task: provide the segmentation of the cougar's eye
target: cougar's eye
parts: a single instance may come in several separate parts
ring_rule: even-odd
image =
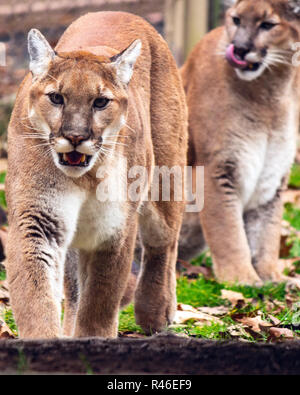
[[[269,31],[270,30],[276,26],[276,24],[269,22],[264,22],[260,25],[260,29]]]
[[[234,23],[236,26],[240,26],[241,22],[241,21],[239,17],[234,17],[232,18]]]
[[[51,102],[56,105],[62,105],[64,104],[64,100],[63,96],[57,93],[51,93],[48,95]]]
[[[104,97],[100,98],[98,98],[94,101],[93,106],[96,109],[101,110],[105,108],[108,104],[110,101],[110,100]]]

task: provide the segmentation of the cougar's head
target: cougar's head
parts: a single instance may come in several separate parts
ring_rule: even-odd
[[[299,31],[300,1],[284,0],[238,0],[232,1],[233,5],[227,12],[226,17],[226,26],[228,38],[226,52],[226,57],[231,66],[235,68],[239,78],[249,81],[253,80],[261,76],[266,70],[281,67],[291,67],[293,54],[292,48],[293,44],[299,41]]]
[[[28,44],[30,59],[30,67],[33,77],[30,91],[28,119],[32,130],[31,136],[45,139],[57,167],[67,175],[73,177],[80,177],[92,168],[101,154],[113,150],[119,133],[126,123],[128,103],[128,85],[132,76],[134,65],[141,51],[141,41],[137,40],[121,53],[112,57],[100,57],[87,52],[55,53],[39,31],[31,29],[28,39]]]

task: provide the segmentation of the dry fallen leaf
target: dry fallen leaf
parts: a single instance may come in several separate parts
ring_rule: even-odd
[[[142,334],[135,332],[129,331],[125,331],[123,332],[119,332],[119,336],[121,337],[132,338],[145,338],[146,336]]]
[[[224,306],[218,306],[216,307],[201,307],[197,308],[197,310],[203,313],[204,313],[215,316],[222,316],[226,315],[229,311],[230,310],[228,307]]]
[[[268,306],[267,304],[267,309],[268,311],[272,311],[272,314],[276,315],[280,313],[286,309],[286,305],[284,303],[277,300],[272,300]]]
[[[244,336],[248,337],[249,336],[245,330],[243,326],[244,325],[232,325],[228,327],[227,330],[232,337],[240,337]]]
[[[4,323],[1,319],[0,322],[0,339],[11,339],[15,338],[14,334],[12,332],[5,322]]]
[[[259,315],[255,317],[246,317],[239,319],[236,320],[241,323],[247,328],[257,333],[260,333],[268,328],[272,327],[274,325],[270,323],[263,320],[262,319]]]
[[[222,289],[221,294],[222,299],[226,299],[230,301],[233,307],[240,306],[240,307],[249,302],[250,300],[245,298],[242,293]]]
[[[275,340],[282,339],[294,339],[295,337],[295,336],[294,332],[289,329],[285,328],[281,328],[271,327],[269,330],[270,339],[268,340],[277,339]]]
[[[222,324],[222,321],[217,318],[217,317],[206,314],[198,311],[198,310],[191,306],[183,304],[178,304],[177,310],[175,316],[174,323],[177,324],[183,324],[191,320],[195,321],[197,322],[197,326],[210,325],[212,322]]]
[[[297,274],[295,274],[291,277],[286,277],[285,279],[287,280],[286,285],[285,291],[289,293],[294,291],[298,292],[300,289],[300,276]]]
[[[197,309],[192,306],[186,304],[180,303],[178,303],[177,306],[177,310],[182,311],[186,311],[197,312]]]
[[[273,325],[276,326],[280,325],[281,323],[281,321],[277,318],[272,315],[268,314],[268,317]]]

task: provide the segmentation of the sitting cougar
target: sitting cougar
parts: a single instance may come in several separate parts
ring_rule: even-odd
[[[7,247],[7,271],[13,311],[21,338],[53,338],[62,335],[60,322],[64,272],[66,267],[65,335],[80,337],[87,336],[116,337],[118,330],[118,313],[128,282],[138,228],[143,246],[143,261],[135,296],[136,321],[148,332],[160,331],[172,321],[176,306],[176,279],[175,272],[178,238],[185,202],[146,201],[152,183],[154,166],[185,167],[187,146],[187,114],[184,93],[174,59],[162,37],[143,19],[127,13],[100,12],[86,15],[72,24],[62,37],[54,51],[39,31],[33,29],[29,34],[30,74],[24,79],[18,94],[9,128],[8,149],[7,199],[10,224]],[[117,173],[117,179],[125,179],[130,183],[135,176],[126,172],[124,158],[128,169],[138,166],[147,170],[148,177],[137,199],[99,199],[98,188],[113,173]],[[70,286],[68,279],[73,277],[67,258],[72,264],[78,260],[79,299],[77,306],[77,288]]]
[[[205,165],[204,209],[199,218],[194,214],[187,214],[184,223],[179,257],[188,259],[204,246],[204,238],[211,249],[215,274],[220,281],[254,284],[269,280],[278,281],[283,279],[278,266],[282,208],[281,194],[285,186],[296,151],[296,139],[299,127],[299,83],[300,73],[298,68],[292,65],[292,45],[300,41],[300,1],[280,0],[237,0],[227,12],[226,25],[211,32],[196,46],[183,68],[182,73],[189,109],[189,132],[190,136],[189,165]],[[203,234],[199,225],[200,218]]]

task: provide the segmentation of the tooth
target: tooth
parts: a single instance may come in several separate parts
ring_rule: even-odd
[[[81,163],[84,163],[86,159],[86,155],[82,155],[81,159]]]
[[[63,155],[63,159],[66,163],[68,160],[68,158],[66,153],[64,153]]]

